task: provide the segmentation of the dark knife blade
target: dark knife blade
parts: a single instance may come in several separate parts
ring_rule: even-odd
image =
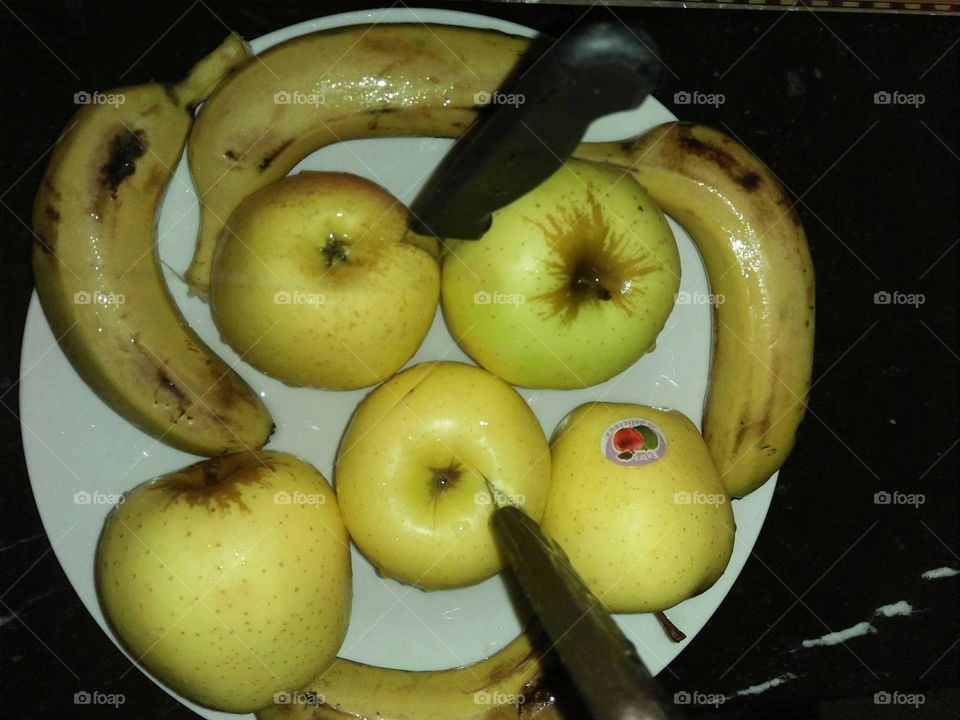
[[[536,38],[515,72],[501,88],[484,98],[477,98],[479,104],[489,101],[474,124],[450,150],[411,206],[411,228],[417,233],[445,238],[478,239],[489,229],[491,213],[525,194],[551,175],[576,148],[590,122],[604,115],[638,106],[653,89],[660,72],[652,41],[643,32],[631,29],[618,21],[606,21],[576,27],[556,41],[546,37]]]
[[[606,609],[589,590],[571,566],[563,550],[541,530],[537,523],[517,507],[503,506],[495,509],[492,522],[499,542],[515,572],[521,587],[595,720],[676,720],[676,715],[669,712],[656,684],[629,641]]]

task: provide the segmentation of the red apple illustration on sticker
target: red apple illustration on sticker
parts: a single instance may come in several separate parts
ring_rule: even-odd
[[[644,444],[644,437],[638,428],[628,427],[616,431],[613,438],[613,447],[619,453],[633,453],[642,448]]]

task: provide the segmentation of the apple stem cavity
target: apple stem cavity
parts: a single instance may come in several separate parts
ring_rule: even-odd
[[[347,244],[344,239],[332,233],[330,233],[324,246],[321,251],[323,255],[328,268],[341,264],[346,263],[348,259]]]
[[[158,479],[150,486],[151,490],[166,493],[169,498],[165,508],[181,497],[189,506],[205,506],[210,512],[227,511],[235,506],[241,513],[248,514],[250,509],[245,502],[241,487],[245,485],[257,485],[263,488],[271,487],[270,477],[275,471],[273,460],[262,458],[255,453],[250,452],[206,459]]]
[[[660,611],[655,613],[656,617],[665,633],[673,642],[678,643],[683,641],[686,637],[685,633],[681,630],[671,621],[667,617],[664,612]]]
[[[446,468],[430,468],[433,475],[432,493],[435,497],[441,493],[458,485],[463,473],[462,466],[456,461],[452,461]]]
[[[591,264],[581,262],[576,266],[572,275],[571,284],[571,288],[575,294],[582,295],[589,294],[600,300],[607,301],[612,299],[613,295],[609,289],[605,286],[601,278],[601,273],[596,267]]]

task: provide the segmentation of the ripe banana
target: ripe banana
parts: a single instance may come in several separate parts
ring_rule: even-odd
[[[814,327],[814,273],[806,238],[798,217],[777,179],[754,155],[730,137],[704,126],[682,123],[666,123],[633,140],[617,143],[584,144],[577,150],[577,156],[629,169],[665,212],[687,229],[700,252],[716,302],[714,309],[714,345],[709,388],[703,420],[703,434],[729,494],[738,498],[756,489],[781,466],[794,445],[796,430],[804,415],[812,370]]]
[[[521,718],[532,720],[564,720],[551,691],[546,688],[550,671],[536,636],[526,631],[493,656],[477,663],[452,670],[415,672],[375,667],[338,658],[328,670],[299,693],[290,695],[288,704],[278,704],[256,713],[259,720],[439,720],[502,720]]]
[[[53,332],[77,372],[104,401],[133,424],[173,447],[205,456],[261,447],[270,435],[272,421],[259,396],[200,340],[187,324],[167,291],[155,245],[157,210],[187,138],[193,118],[193,107],[207,97],[228,73],[249,59],[249,47],[233,34],[216,51],[199,62],[184,81],[173,85],[155,83],[119,89],[97,97],[116,102],[92,102],[79,110],[54,151],[35,201],[33,266],[39,298]]]
[[[217,239],[231,213],[247,195],[287,174],[303,157],[324,146],[344,140],[382,136],[427,136],[458,137],[475,118],[476,95],[497,89],[528,45],[528,40],[496,32],[438,25],[401,25],[381,24],[347,27],[305,35],[273,47],[239,71],[212,96],[204,106],[191,133],[188,150],[191,172],[202,202],[199,238],[187,280],[196,295],[208,297],[211,264]]]

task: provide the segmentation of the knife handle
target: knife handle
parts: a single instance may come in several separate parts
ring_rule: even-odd
[[[642,32],[612,20],[577,26],[557,40],[544,36],[537,37],[510,78],[489,97],[478,118],[442,162],[412,206],[412,229],[421,234],[467,239],[479,239],[490,226],[490,214],[523,195],[551,175],[574,150],[590,123],[601,116],[638,106],[656,85],[660,67],[652,40]]]

